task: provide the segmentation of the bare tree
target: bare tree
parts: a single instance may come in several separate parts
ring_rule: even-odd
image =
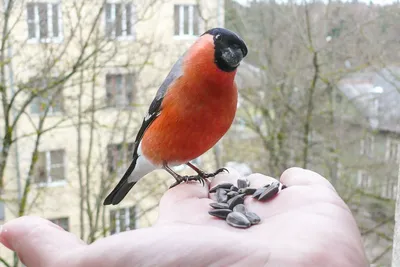
[[[241,65],[255,75],[243,80],[240,90],[240,105],[235,126],[226,142],[224,160],[238,160],[237,148],[241,150],[242,160],[250,164],[253,170],[263,172],[277,177],[289,166],[300,166],[318,171],[330,180],[355,213],[360,227],[369,241],[372,233],[385,241],[383,234],[390,235],[393,224],[388,218],[393,217],[393,208],[382,209],[383,203],[393,203],[393,200],[381,197],[382,189],[387,187],[386,178],[393,177],[391,164],[384,161],[385,140],[387,133],[371,128],[371,116],[364,110],[371,109],[374,98],[367,99],[371,95],[360,95],[355,98],[350,97],[348,85],[356,81],[373,84],[379,74],[374,73],[383,66],[389,66],[398,60],[395,45],[397,27],[390,22],[396,21],[398,6],[377,6],[360,3],[318,2],[297,4],[291,2],[282,4],[271,1],[249,2],[248,8],[227,0],[227,27],[234,29],[248,42],[250,49],[248,60],[251,66]],[[360,155],[361,143],[366,149],[369,136],[374,137],[376,149],[370,156],[367,150]],[[383,255],[389,254],[388,239],[381,244]],[[388,262],[384,257],[371,254],[371,261]],[[368,182],[369,177],[377,178],[367,184],[356,185],[358,178]],[[364,221],[365,209],[371,217]],[[378,209],[386,215],[379,218]],[[368,107],[361,109],[363,103]],[[243,70],[243,76],[249,76]]]

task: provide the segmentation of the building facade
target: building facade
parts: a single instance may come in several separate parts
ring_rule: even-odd
[[[14,131],[15,141],[11,147],[4,175],[3,222],[24,214],[41,216],[50,220],[90,242],[102,236],[151,225],[157,218],[157,206],[161,195],[173,181],[164,171],[157,171],[149,175],[138,184],[120,205],[103,207],[102,202],[105,197],[116,184],[130,162],[132,145],[148,106],[172,65],[178,58],[206,29],[223,25],[224,11],[223,1],[174,0],[170,1],[113,0],[101,1],[48,0],[44,1],[25,1],[14,3],[10,11],[7,63],[5,69],[7,74],[6,87],[10,96],[17,95],[12,103],[14,111],[10,116],[14,119],[21,113]],[[11,254],[4,248],[0,248],[0,255],[8,258]],[[190,170],[177,166],[177,171],[186,172]],[[213,163],[208,164],[202,163],[204,168],[213,167]],[[3,10],[8,10],[6,2]],[[195,162],[200,163],[203,157]]]

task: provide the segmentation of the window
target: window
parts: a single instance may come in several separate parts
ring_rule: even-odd
[[[370,134],[367,134],[365,138],[361,140],[360,145],[360,153],[361,155],[365,155],[371,157],[373,153],[374,140],[374,136]]]
[[[358,177],[357,184],[359,187],[366,188],[371,188],[372,184],[372,180],[370,175],[365,171],[361,170],[359,170],[358,173]]]
[[[47,108],[49,109],[47,114],[49,115],[59,113],[63,111],[63,106],[64,104],[62,90],[62,84],[51,85],[51,82],[56,79],[50,78],[52,79],[42,79],[31,81],[28,86],[31,87],[32,91],[41,91],[41,93],[35,97],[31,103],[31,113],[36,114],[43,114]]]
[[[31,2],[26,4],[27,10],[28,36],[28,39],[31,40],[43,42],[62,42],[62,29],[61,31],[62,23],[60,3],[35,2]]]
[[[371,110],[372,116],[377,116],[379,115],[379,111],[380,103],[379,98],[375,97],[372,99],[371,108],[370,106]]]
[[[114,144],[108,145],[107,150],[107,163],[108,171],[111,175],[115,173],[119,176],[123,175],[126,170],[126,168],[130,163],[132,159],[132,157],[134,145],[133,143],[128,143],[124,144]]]
[[[195,36],[199,35],[199,24],[200,18],[199,14],[198,5],[174,5],[174,36]]]
[[[130,38],[134,37],[134,28],[133,30],[134,22],[135,6],[131,3],[107,3],[105,7],[105,16],[106,24],[105,22],[106,30],[105,28],[107,38],[116,38],[121,39],[126,38]]]
[[[65,150],[51,150],[53,151],[40,152],[38,158],[38,162],[37,160],[35,168],[34,178],[35,183],[45,185],[51,183],[59,182],[65,180],[65,169],[64,158]]]
[[[399,154],[400,148],[399,150],[400,142],[393,140],[392,140],[388,138],[387,142],[386,157],[388,161],[393,162],[398,162],[400,157]]]
[[[110,211],[110,234],[113,235],[113,234],[131,230],[136,228],[136,207],[134,206],[132,207],[124,208]]]
[[[130,106],[132,102],[133,98],[134,89],[133,78],[134,74],[106,74],[106,101],[108,107],[114,107],[121,108]]]
[[[49,219],[51,222],[61,227],[66,231],[69,231],[69,218],[67,217],[63,217],[61,218]]]
[[[396,199],[397,194],[397,190],[398,186],[397,183],[397,179],[393,178],[388,178],[387,182],[382,184],[382,192],[381,196],[385,198],[394,199]]]

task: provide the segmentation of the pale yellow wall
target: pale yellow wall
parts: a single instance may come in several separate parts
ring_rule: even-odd
[[[149,51],[153,51],[146,65],[137,78],[138,93],[134,101],[138,106],[133,108],[133,115],[128,122],[128,112],[121,113],[117,110],[107,109],[96,112],[95,117],[101,126],[95,130],[93,158],[98,159],[104,156],[106,145],[111,142],[117,143],[123,140],[122,130],[112,134],[110,127],[119,115],[121,126],[129,125],[127,140],[132,141],[141,122],[148,105],[172,64],[196,38],[177,38],[173,36],[173,4],[196,3],[196,0],[175,0],[173,1],[162,1],[149,11],[150,17],[146,12],[146,20],[140,21],[135,27],[136,41],[121,41],[108,46],[111,47],[98,55],[98,61],[107,64],[107,68],[95,70],[100,73],[96,82],[95,91],[97,106],[105,99],[105,74],[109,72],[127,72],[126,68],[114,67],[129,61],[135,70],[143,65],[143,59]],[[40,188],[33,184],[28,203],[36,201],[34,206],[30,207],[29,214],[41,216],[45,218],[69,217],[71,231],[79,235],[79,184],[77,172],[77,132],[75,127],[77,111],[78,75],[67,83],[64,92],[66,113],[69,117],[56,129],[44,134],[39,147],[40,151],[64,148],[66,152],[66,180],[65,184]],[[78,33],[71,37],[69,33],[77,21],[76,13],[71,11],[74,0],[62,1],[64,42],[60,44],[30,44],[26,42],[27,34],[26,12],[24,6],[16,6],[14,16],[16,23],[12,37],[14,55],[13,60],[14,81],[19,82],[26,82],[29,78],[38,74],[46,63],[46,58],[51,58],[49,51],[60,53],[70,39],[65,53],[56,64],[59,73],[69,68],[79,54],[80,50]],[[126,207],[140,203],[139,209],[145,210],[158,203],[160,196],[174,180],[161,169],[148,176],[139,183],[118,207]],[[15,149],[10,156],[6,172],[6,221],[16,216],[16,207],[15,202],[17,194]],[[27,137],[18,142],[19,168],[23,180],[27,175],[35,137]],[[203,6],[202,13],[206,19],[199,32],[218,25],[217,6],[223,1],[210,1],[204,0],[199,2]],[[97,9],[102,1],[87,1],[82,10],[82,17],[89,25],[93,20]],[[38,123],[38,118],[35,114],[30,117],[23,115],[18,126],[18,135],[33,133],[31,122]],[[165,185],[149,196],[144,196],[143,187],[155,184],[159,179],[168,179]],[[158,218],[156,209],[140,219],[139,226],[144,227],[152,224]],[[203,160],[204,168],[210,171],[215,168],[212,153],[208,153]],[[90,106],[91,96],[91,86],[84,86],[83,108]],[[85,126],[82,134],[83,154],[87,153],[89,138],[89,130]],[[46,126],[52,126],[63,117],[55,115],[46,119]],[[155,50],[140,44],[146,41],[161,48]],[[92,177],[100,176],[100,167],[91,171]],[[83,77],[91,77],[93,70],[84,70]],[[113,45],[118,47],[118,53],[114,56],[110,50]],[[100,36],[104,30],[104,18],[101,18]],[[135,2],[138,7],[149,1],[139,0]],[[99,188],[100,182],[94,179],[91,184]],[[83,35],[87,34],[90,28],[82,27]],[[4,249],[0,248],[0,254],[4,253]],[[139,7],[138,14],[142,12]],[[188,172],[187,168],[182,171]]]

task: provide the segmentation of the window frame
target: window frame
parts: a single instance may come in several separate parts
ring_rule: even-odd
[[[39,151],[38,154],[45,153],[45,166],[47,178],[46,176],[46,182],[38,181],[37,182],[36,169],[33,175],[33,179],[34,183],[37,187],[53,187],[62,186],[66,184],[66,153],[65,149],[51,149],[53,150]],[[51,159],[51,152],[55,152],[57,151],[61,151],[62,153],[62,163],[57,163],[57,165],[60,165],[63,169],[63,179],[54,181],[51,178],[51,171],[54,164],[52,164]]]
[[[55,217],[57,218],[52,218],[48,219],[48,220],[64,229],[64,230],[69,232],[70,230],[70,222],[69,217]],[[58,222],[63,220],[66,220],[66,224],[67,228],[66,230],[64,227],[62,227],[61,223]]]
[[[54,107],[51,105],[47,114],[47,116],[55,116],[63,114],[65,109],[64,95],[63,84],[59,84],[55,87],[44,91],[49,94],[46,96],[39,94],[35,97],[29,105],[30,105],[30,113],[33,115],[43,115],[44,113],[45,112],[40,110],[40,104],[44,101],[47,105],[51,103],[51,98],[55,95],[57,96],[55,97],[60,97],[61,103],[59,110],[54,111]],[[50,79],[43,78],[36,81],[41,83],[40,85],[32,84],[27,86],[33,87],[40,88],[44,90],[48,86]],[[35,105],[39,105],[38,109],[39,111],[40,112],[35,112],[33,106]],[[56,100],[53,104],[58,102]],[[57,90],[59,92],[56,94]],[[63,88],[59,88],[59,86],[61,87]]]
[[[197,38],[200,33],[202,30],[201,19],[199,9],[199,5],[197,4],[174,4],[173,7],[174,9],[173,14],[174,20],[173,29],[173,35],[174,39],[192,39]],[[178,20],[179,26],[178,25],[179,32],[177,35],[175,32],[175,7],[178,6],[179,8],[179,16]],[[184,34],[185,19],[184,10],[185,7],[188,7],[188,29],[189,33],[188,34]],[[193,7],[197,7],[198,17],[198,34],[194,33],[194,16],[195,8]]]
[[[109,230],[109,235],[112,235],[131,230],[138,229],[137,207],[135,204],[134,206],[122,207],[124,208],[113,209],[109,211],[109,219],[110,223]],[[121,230],[121,222],[120,213],[123,209],[124,213],[124,220],[125,230]],[[129,224],[131,223],[131,209],[133,212],[134,220],[133,225]],[[113,213],[114,215],[115,227],[112,222],[112,217]]]
[[[382,184],[382,186],[381,197],[389,199],[393,199],[396,200],[397,194],[398,185],[397,182],[397,178],[391,178],[389,177],[386,181],[386,183]]]
[[[358,170],[357,175],[357,185],[359,188],[368,189],[372,188],[373,184],[372,178],[370,174],[367,171],[363,170]],[[363,179],[364,174],[367,179],[364,179],[364,177]],[[367,180],[366,182],[363,180]]]
[[[389,137],[387,138],[386,149],[386,161],[388,162],[395,163],[399,163],[400,159],[400,141],[398,140],[393,140],[393,139]],[[396,148],[396,154],[393,158],[392,154],[392,148],[393,144]]]
[[[131,104],[136,95],[135,76],[136,78],[135,73],[132,72],[128,73],[107,73],[105,77],[105,85],[106,93],[105,97],[106,107],[108,108],[123,109],[127,109],[132,108]],[[116,81],[117,77],[117,76],[121,76],[122,90],[121,96],[123,95],[126,103],[122,105],[121,103],[117,103],[116,99],[117,99],[118,94],[113,92],[115,92],[117,87],[111,88],[114,91],[112,92],[109,91],[108,82],[107,84],[108,77],[110,77]],[[131,84],[132,88],[131,89],[131,98],[130,100],[128,96],[129,94],[129,90],[127,87],[127,77],[131,77]],[[113,96],[112,97],[111,102],[109,99],[109,95]]]
[[[38,0],[40,1],[25,2],[25,10],[27,30],[28,36],[27,41],[29,44],[48,43],[48,44],[53,43],[57,44],[62,43],[64,39],[63,30],[62,1],[54,1]],[[48,29],[47,30],[51,37],[44,38],[40,38],[40,20],[38,8],[38,4],[47,4],[47,25]],[[53,5],[57,5],[58,18],[57,23],[58,21],[58,28],[59,36],[53,38],[53,16],[52,18],[53,10]],[[28,4],[32,4],[34,8],[34,20],[31,22],[28,18]],[[29,24],[34,22],[35,26],[35,37],[30,39],[29,34]]]
[[[107,145],[107,172],[110,176],[115,174],[119,176],[122,176],[125,172],[132,157],[131,151],[133,151],[134,147],[134,142],[126,142],[122,143],[112,143]],[[117,162],[115,160],[114,156],[114,152],[118,153],[119,158]],[[112,163],[116,162],[116,167],[113,163],[112,167],[110,163],[110,157],[112,162]],[[118,166],[118,164],[120,161],[122,165]],[[119,150],[118,147],[122,147]],[[111,166],[113,169],[115,170],[111,170]],[[111,152],[112,154],[109,153]]]
[[[34,115],[43,115],[45,112],[40,110],[40,105],[43,101],[44,102],[48,105],[50,104],[50,97],[45,97],[38,95],[32,101],[31,106],[30,113]],[[59,96],[56,97],[61,97],[61,106],[59,110],[54,111],[54,108],[51,104],[50,106],[47,115],[47,117],[51,116],[55,116],[63,114],[64,110],[64,101],[63,94],[61,91]],[[39,105],[39,112],[34,112],[33,109],[33,105]],[[38,104],[37,102],[38,100]]]
[[[136,39],[136,33],[135,29],[136,19],[136,5],[131,1],[124,1],[108,0],[105,2],[104,13],[104,33],[106,38],[111,40],[115,40],[122,41],[127,40],[131,41]],[[107,23],[115,24],[116,15],[116,5],[121,3],[122,9],[122,19],[121,17],[122,24],[121,33],[125,33],[125,35],[116,36],[116,29],[115,25],[112,29],[112,33],[110,37],[107,32]],[[131,20],[130,18],[131,26],[131,35],[126,35],[126,26],[127,22],[126,11],[126,5],[131,5]],[[111,15],[110,22],[107,18],[107,4],[111,5],[111,8],[110,17]]]
[[[374,135],[368,133],[367,135],[363,137],[360,141],[360,155],[363,155],[369,157],[373,157],[374,151],[374,147],[375,139]],[[368,149],[368,144],[369,142],[370,147]],[[367,141],[368,139],[368,142],[365,142]]]

